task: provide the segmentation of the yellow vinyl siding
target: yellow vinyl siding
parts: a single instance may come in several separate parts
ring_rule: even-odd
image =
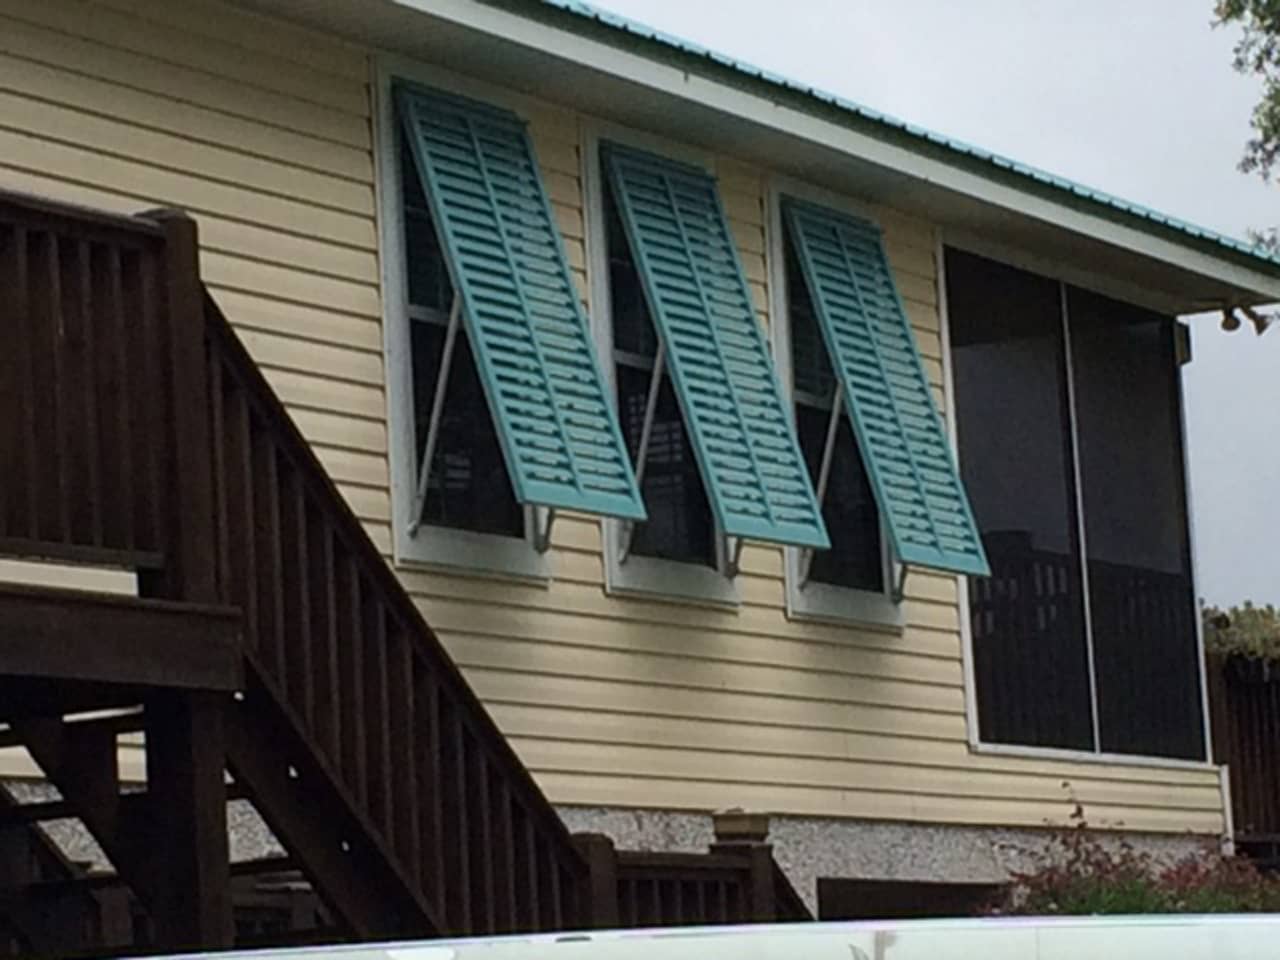
[[[571,514],[556,520],[548,585],[409,568],[398,574],[534,773],[556,802],[699,809],[738,805],[782,813],[1022,826],[1064,819],[1077,796],[1094,822],[1139,829],[1216,832],[1223,826],[1218,781],[1214,771],[971,754],[967,744],[957,581],[950,576],[911,573],[902,632],[787,620],[781,550],[752,545],[743,552],[739,608],[605,595],[599,523]],[[392,541],[368,51],[310,31],[203,0],[178,4],[149,0],[0,0],[0,185],[123,212],[170,204],[190,209],[201,225],[203,271],[214,295],[381,550],[389,556]],[[582,118],[568,109],[521,99],[579,292],[588,296],[580,148]],[[934,231],[929,223],[877,209],[893,266],[939,402],[944,398]],[[760,321],[769,322],[764,158],[718,158],[715,170]]]

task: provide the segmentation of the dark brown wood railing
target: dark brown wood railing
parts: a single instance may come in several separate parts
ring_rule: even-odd
[[[214,445],[217,576],[219,600],[244,610],[246,646],[257,686],[288,718],[316,766],[422,903],[440,932],[459,934],[562,929],[579,925],[586,867],[563,825],[395,578],[213,301],[206,301],[211,429]],[[330,842],[351,844],[337,823]]]
[[[163,524],[172,439],[166,412],[171,406],[170,317],[166,300],[164,231],[149,220],[109,216],[13,195],[0,196],[0,326],[6,337],[0,354],[0,461],[6,471],[0,489],[0,544],[7,553],[115,561],[131,566],[154,566],[165,547]]]
[[[358,939],[559,930],[609,925],[745,922],[808,916],[769,854],[714,851],[704,855],[617,854],[603,875],[582,851],[465,681],[200,282],[195,222],[177,212],[122,218],[0,193],[0,327],[7,337],[0,364],[0,552],[119,564],[138,570],[141,595],[235,609],[241,616],[246,686],[215,724],[237,795],[250,798],[323,899],[339,932]],[[219,753],[206,765],[217,788],[200,795],[187,818],[221,833],[222,771]],[[221,943],[212,906],[208,941]]]
[[[589,863],[595,924],[608,927],[644,927],[735,924],[813,920],[813,916],[775,861],[769,846],[763,842],[715,844],[707,853],[616,850],[607,836],[585,833],[574,838]]]

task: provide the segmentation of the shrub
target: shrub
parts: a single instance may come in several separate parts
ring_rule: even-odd
[[[1206,650],[1211,654],[1234,655],[1263,660],[1280,660],[1280,610],[1270,604],[1259,607],[1247,601],[1241,606],[1234,606],[1225,611],[1213,606],[1202,607]]]
[[[1107,837],[1088,827],[1082,807],[1077,803],[1072,816],[1073,826],[1054,832],[1045,850],[1030,852],[1031,869],[1013,874],[1011,884],[985,912],[1024,915],[1056,915],[1280,912],[1280,878],[1261,874],[1247,859],[1225,856],[1212,844],[1173,863],[1162,863],[1122,838]]]

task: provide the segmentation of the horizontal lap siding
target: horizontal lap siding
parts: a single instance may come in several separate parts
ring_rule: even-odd
[[[553,534],[555,579],[548,587],[513,583],[494,593],[491,583],[434,572],[402,570],[400,575],[524,760],[557,802],[700,809],[738,805],[784,813],[1029,826],[1065,820],[1078,797],[1093,822],[1139,829],[1216,831],[1221,828],[1221,797],[1214,773],[972,755],[967,745],[957,583],[954,577],[914,571],[907,581],[906,628],[899,634],[787,620],[781,550],[750,545],[743,554],[740,609],[606,596],[599,525],[582,517],[559,520]],[[883,209],[876,212],[937,401],[943,404],[943,362],[932,228]],[[763,176],[759,171],[726,159],[716,169],[726,210],[760,320],[769,323]],[[578,195],[577,122],[573,116],[550,108],[529,118],[540,161],[563,198]],[[561,221],[581,286],[582,211],[562,205]]]
[[[520,753],[556,802],[700,809],[738,805],[784,813],[1034,826],[1069,813],[1067,781],[1094,820],[1141,829],[1217,831],[1222,826],[1216,776],[1211,773],[971,755],[967,749],[957,583],[952,577],[913,572],[907,582],[906,629],[900,634],[786,620],[781,551],[752,545],[743,552],[740,609],[605,596],[599,524],[569,514],[554,526],[553,582],[540,586],[402,568],[399,574]],[[367,56],[335,40],[214,4],[111,0],[99,3],[0,1],[0,184],[126,213],[162,204],[186,207],[201,221],[203,271],[220,304],[384,554],[392,549]],[[549,104],[524,108],[579,292],[587,296],[578,116]],[[879,210],[889,254],[939,403],[943,364],[932,230],[924,223]],[[762,171],[725,159],[716,171],[759,319],[769,322]]]
[[[161,205],[185,208],[200,222],[202,274],[223,309],[372,533],[386,543],[390,517],[385,449],[385,407],[367,58],[365,52],[326,37],[217,5],[109,0],[103,2],[0,0],[0,185],[128,214]]]

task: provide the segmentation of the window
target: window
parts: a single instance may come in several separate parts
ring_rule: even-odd
[[[832,542],[830,550],[813,552],[800,567],[801,591],[811,582],[880,594],[886,590],[885,556],[881,539],[879,513],[850,421],[836,395],[836,381],[810,297],[791,243],[786,243],[784,256],[789,354],[795,414],[801,447],[811,476],[822,499],[822,511]],[[833,416],[837,421],[828,464],[825,491],[821,479]]]
[[[783,195],[774,197],[773,288],[777,352],[790,375],[796,421],[807,468],[817,487],[832,548],[787,556],[787,601],[790,614],[900,626],[902,580],[912,567],[968,573],[987,572],[982,546],[878,226],[831,206]]]
[[[797,439],[713,178],[704,169],[613,142],[600,142],[585,173],[590,204],[589,250],[600,350],[612,365],[623,432],[641,482],[648,522],[606,527],[606,569],[609,589],[736,603],[735,568],[743,541],[754,540],[826,548],[829,543]]]
[[[384,249],[402,253],[387,258],[387,325],[395,545],[398,558],[543,577],[555,512],[564,509],[640,521],[644,510],[556,222],[523,121],[505,109],[383,77],[380,154],[385,185]]]
[[[525,537],[524,508],[515,500],[466,336],[457,338],[451,360],[421,518],[423,524],[518,538]],[[404,233],[403,246],[407,283],[413,393],[413,415],[415,446],[415,476],[420,475],[447,336],[453,293],[447,268],[408,144],[401,139],[401,167]]]
[[[668,372],[662,374],[643,465],[638,461],[651,384],[660,344],[644,298],[642,286],[610,186],[606,183],[604,194],[610,304],[617,397],[624,437],[637,472],[642,474],[641,491],[650,519],[629,531],[628,556],[648,557],[717,567],[717,554],[712,513]]]
[[[1199,760],[1205,757],[1195,598],[1191,577],[1180,420],[1180,387],[1172,319],[960,251],[946,251],[947,294],[961,468],[991,566],[991,576],[969,578],[972,649],[980,739],[984,742]]]

